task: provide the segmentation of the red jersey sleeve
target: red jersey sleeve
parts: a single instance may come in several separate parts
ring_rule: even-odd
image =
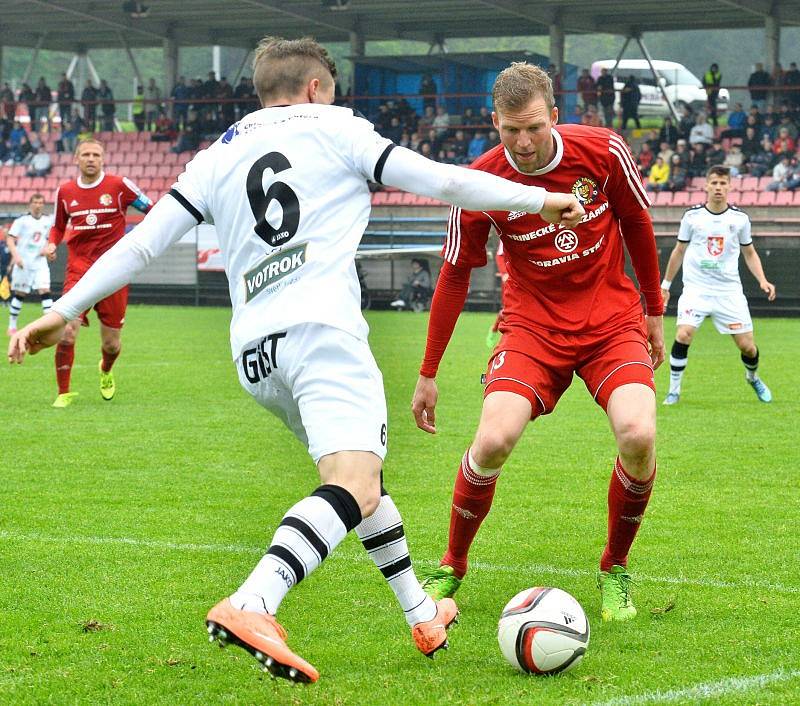
[[[122,207],[123,213],[130,205],[143,213],[147,214],[153,205],[152,200],[139,188],[137,184],[127,177],[122,177]]]
[[[49,234],[49,242],[57,246],[63,239],[67,224],[69,219],[69,215],[64,205],[64,201],[60,198],[61,192],[61,187],[56,192],[55,200],[54,215],[54,221]]]
[[[622,138],[612,133],[609,137],[609,177],[606,189],[613,210],[619,221],[621,234],[632,263],[639,285],[640,290],[644,296],[647,314],[653,316],[663,315],[663,301],[660,288],[660,276],[657,250],[652,221],[647,210],[650,202],[634,160],[629,148]]]
[[[450,211],[445,242],[442,252],[443,259],[456,267],[464,267],[468,268],[481,267],[487,263],[486,246],[491,225],[491,220],[486,213],[466,210],[453,206]]]

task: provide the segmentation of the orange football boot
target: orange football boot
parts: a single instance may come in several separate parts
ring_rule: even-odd
[[[456,604],[452,598],[444,598],[436,602],[437,612],[433,619],[416,624],[412,629],[412,636],[418,649],[425,655],[431,658],[437,650],[448,648],[447,631],[451,625],[458,622],[459,611]]]
[[[272,676],[300,683],[312,683],[318,680],[319,672],[310,664],[290,650],[286,644],[287,634],[285,630],[272,615],[250,611],[239,610],[233,607],[229,599],[225,598],[212,608],[207,615],[206,622],[210,643],[217,639],[222,648],[229,643],[239,646],[255,657]]]

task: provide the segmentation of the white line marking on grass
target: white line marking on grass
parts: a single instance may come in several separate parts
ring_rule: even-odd
[[[703,683],[681,689],[664,691],[660,690],[636,695],[623,696],[600,702],[595,702],[592,706],[635,706],[640,704],[661,703],[668,703],[687,700],[692,701],[710,699],[737,693],[745,692],[764,687],[772,683],[787,681],[800,677],[800,670],[779,670],[774,672],[746,677],[732,677],[713,682]]]
[[[266,552],[266,545],[262,547],[242,544],[220,544],[186,543],[123,537],[83,536],[58,536],[0,530],[0,539],[37,542],[71,544],[115,544],[178,551],[233,553],[245,553],[254,554]],[[665,577],[637,574],[634,579],[638,582],[643,582],[728,589],[750,589],[769,590],[777,593],[800,594],[800,587],[786,585],[745,577],[738,581],[726,581],[709,578]],[[593,577],[596,572],[592,570],[563,568],[539,564],[501,565],[482,562],[473,562],[471,566],[480,570],[527,575],[535,573],[575,577]],[[371,562],[368,555],[346,550],[333,555],[330,559]],[[430,561],[417,561],[418,565],[435,565]]]

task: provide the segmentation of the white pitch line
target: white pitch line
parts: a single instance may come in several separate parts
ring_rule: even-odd
[[[124,537],[81,536],[57,536],[34,533],[24,533],[7,530],[0,530],[0,539],[8,539],[22,541],[69,544],[92,544],[96,545],[115,544],[178,551],[254,554],[263,553],[266,548],[266,544],[262,547],[250,545],[228,544],[185,543]],[[800,587],[780,584],[747,577],[735,582],[709,578],[665,577],[636,574],[636,581],[640,582],[727,589],[755,589],[772,591],[777,593],[796,594],[800,593]],[[540,574],[575,577],[593,577],[597,573],[593,570],[571,569],[539,564],[501,565],[482,562],[472,562],[473,568],[489,571],[527,575]],[[369,557],[363,554],[345,550],[332,555],[330,559],[369,562]],[[422,565],[435,565],[433,561],[419,560],[414,563]]]
[[[713,682],[702,683],[681,689],[663,691],[658,690],[637,695],[623,696],[600,702],[596,702],[591,706],[637,706],[641,704],[662,703],[670,703],[687,700],[693,702],[700,700],[712,699],[732,694],[745,692],[764,687],[772,683],[782,682],[800,678],[800,670],[779,670],[774,672],[746,677],[731,677]]]

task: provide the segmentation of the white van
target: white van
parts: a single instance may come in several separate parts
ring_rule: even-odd
[[[707,104],[706,93],[701,81],[682,64],[669,61],[653,60],[653,66],[656,70],[667,95],[679,114],[684,106],[689,106],[693,111],[704,110]],[[615,79],[616,96],[615,109],[620,110],[620,91],[627,76],[634,75],[638,82],[642,97],[638,111],[640,116],[665,116],[670,114],[667,104],[655,80],[649,64],[645,59],[623,59],[618,63]],[[590,74],[597,80],[602,68],[613,70],[615,61],[612,59],[593,62]],[[728,110],[729,94],[728,89],[720,89],[717,102],[718,114]]]

